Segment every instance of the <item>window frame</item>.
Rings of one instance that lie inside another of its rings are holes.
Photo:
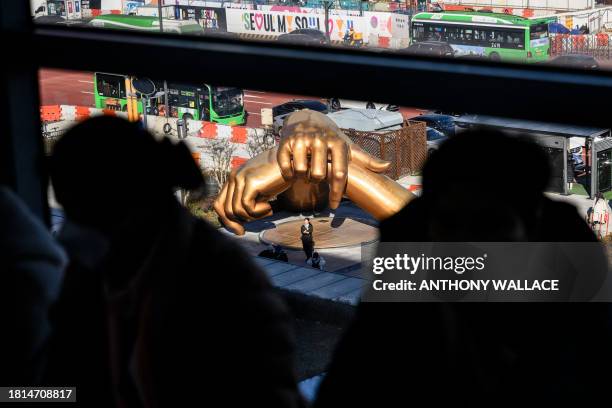
[[[265,43],[219,38],[195,37],[76,28],[38,27],[33,31],[32,46],[39,49],[37,66],[73,70],[134,73],[138,75],[184,82],[194,77],[200,82],[205,78],[215,78],[216,85],[328,98],[332,97],[359,100],[367,93],[371,99],[407,106],[455,112],[477,112],[481,114],[580,125],[606,126],[610,123],[604,116],[609,112],[598,101],[605,101],[612,90],[612,72],[474,60],[458,60],[383,52],[372,52],[339,48],[319,48],[289,44]],[[526,102],[525,94],[537,94],[542,106],[555,109],[535,109]],[[580,106],[568,106],[557,101],[581,99]],[[173,55],[152,63],[149,55]],[[181,69],[180,78],[172,75],[178,65]],[[71,52],[79,48],[79,58],[75,60]],[[483,91],[478,98],[466,98],[479,91]],[[99,55],[114,55],[114,60],[104,59]],[[53,42],[57,47],[42,46]],[[224,64],[210,64],[223,59]],[[498,104],[501,94],[505,103]],[[190,61],[179,65],[176,61]]]
[[[453,60],[414,55],[335,48],[315,48],[296,44],[251,42],[224,38],[198,37],[57,26],[35,26],[32,22],[29,2],[1,2],[0,7],[0,27],[4,35],[19,35],[22,40],[7,42],[7,55],[20,55],[5,61],[6,76],[1,80],[3,93],[2,100],[8,122],[0,136],[3,159],[0,169],[9,176],[2,178],[19,193],[36,213],[42,216],[49,213],[46,207],[46,177],[37,102],[38,98],[37,70],[41,67],[99,72],[122,72],[179,82],[190,78],[202,83],[202,78],[215,78],[216,85],[329,98],[360,99],[378,100],[400,105],[454,112],[475,112],[488,115],[589,126],[610,126],[607,100],[612,92],[612,72],[583,70],[550,66],[535,66],[470,60]],[[537,95],[538,106],[531,105],[529,95]],[[165,56],[152,63],[151,56]],[[579,104],[558,102],[578,100]]]

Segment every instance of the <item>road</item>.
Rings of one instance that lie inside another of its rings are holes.
[[[57,105],[62,104],[71,105],[94,106],[94,96],[93,73],[57,70],[53,69],[41,69],[39,72],[39,78],[41,105]]]
[[[94,94],[93,73],[47,69],[41,69],[39,73],[41,105],[58,105],[62,104],[69,105],[94,106]],[[318,99],[310,97],[260,91],[244,90],[244,97],[245,107],[248,113],[247,127],[261,127],[261,109],[275,106],[294,99]],[[424,110],[402,107],[400,110],[406,119],[417,115]],[[319,99],[324,103],[324,99]]]

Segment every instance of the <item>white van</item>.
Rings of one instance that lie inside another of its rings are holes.
[[[336,112],[328,113],[327,116],[331,119],[342,129],[353,129],[359,131],[383,131],[400,129],[403,125],[404,119],[400,112],[392,112],[384,110],[372,109],[345,109]]]

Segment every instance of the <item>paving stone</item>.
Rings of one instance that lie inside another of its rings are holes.
[[[283,273],[278,275],[273,276],[271,280],[274,285],[282,288],[286,286],[322,273],[321,271],[313,268],[300,267]]]
[[[322,287],[341,280],[348,279],[344,275],[322,272],[312,277],[291,284],[286,286],[285,289],[295,290],[305,294],[309,294],[313,291]]]
[[[339,281],[333,283],[319,288],[310,292],[313,295],[328,299],[337,299],[343,295],[346,295],[356,290],[360,290],[364,284],[364,282],[362,279],[354,278],[346,278],[346,279]]]
[[[288,271],[294,269],[299,268],[299,266],[292,264],[280,261],[275,261],[272,263],[268,264],[263,267],[267,274],[270,278]]]

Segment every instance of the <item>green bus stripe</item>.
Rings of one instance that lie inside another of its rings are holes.
[[[499,28],[506,28],[521,29],[525,30],[530,28],[526,26],[514,25],[506,25],[489,23],[469,22],[468,21],[462,22],[456,22],[444,20],[417,20],[413,19],[412,22],[433,23],[431,24],[439,23],[449,25],[464,25],[477,26]]]

